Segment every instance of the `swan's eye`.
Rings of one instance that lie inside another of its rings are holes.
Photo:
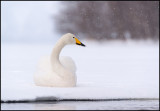
[[[73,38],[75,38],[74,36]]]

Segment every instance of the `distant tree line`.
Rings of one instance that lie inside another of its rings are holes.
[[[155,40],[159,40],[159,1],[71,1],[67,2],[65,1],[61,3],[64,5],[64,6],[62,10],[56,15],[54,17],[56,25],[57,31],[58,31],[63,34],[68,32],[80,35],[87,38],[92,39],[100,40],[109,39],[122,39],[124,40],[128,38],[135,39],[145,39],[150,38]]]

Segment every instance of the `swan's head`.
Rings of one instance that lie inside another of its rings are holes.
[[[63,36],[65,40],[65,43],[68,44],[74,44],[82,46],[85,46],[83,43],[78,40],[74,34],[68,33]]]

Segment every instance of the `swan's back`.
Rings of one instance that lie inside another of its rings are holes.
[[[71,71],[73,72],[71,73],[75,73],[76,71],[76,66],[74,62],[71,57],[65,56],[61,56],[60,59],[60,61],[63,66]]]

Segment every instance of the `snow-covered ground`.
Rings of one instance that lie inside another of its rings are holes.
[[[131,41],[123,43],[124,42],[109,42],[97,43],[85,41],[81,41],[88,47],[82,47],[74,45],[67,46],[61,51],[61,56],[71,56],[75,62],[77,66],[77,87],[71,88],[63,88],[45,87],[35,86],[33,80],[33,75],[36,70],[37,63],[41,56],[50,55],[54,44],[14,44],[2,43],[1,58],[1,89],[2,91],[1,96],[1,100],[5,101],[8,100],[25,100],[23,99],[32,100],[42,97],[50,97],[62,99],[107,99],[130,98],[159,98],[159,43],[141,42],[135,42]]]

